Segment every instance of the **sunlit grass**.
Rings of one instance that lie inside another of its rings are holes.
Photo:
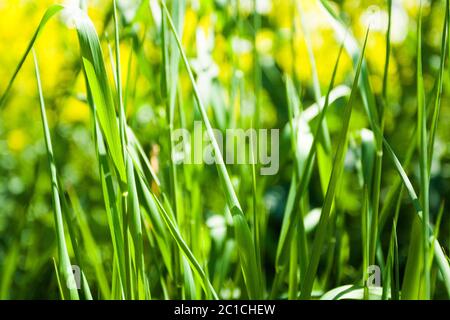
[[[392,63],[391,33],[395,18],[391,0],[384,1],[387,20],[381,92],[373,90],[371,67],[366,58],[372,31],[369,23],[363,42],[355,36],[343,12],[339,12],[335,3],[327,0],[316,1],[340,46],[339,53],[329,55],[335,62],[330,79],[321,79],[312,39],[315,31],[305,18],[301,1],[290,0],[293,33],[302,32],[312,79],[306,84],[297,77],[295,64],[290,71],[268,66],[267,58],[256,49],[257,33],[267,22],[261,13],[246,16],[237,9],[234,36],[249,33],[253,63],[248,73],[239,70],[240,61],[230,61],[233,68],[229,85],[207,77],[215,69],[197,70],[191,60],[192,48],[183,42],[184,22],[189,0],[140,2],[133,17],[128,17],[122,1],[111,1],[104,30],[97,30],[85,9],[55,5],[48,8],[12,75],[1,96],[0,108],[14,99],[14,86],[28,56],[33,56],[49,179],[45,193],[51,194],[56,252],[47,251],[54,295],[64,299],[207,299],[234,298],[269,299],[429,299],[450,297],[450,267],[445,245],[449,241],[439,232],[446,217],[444,198],[437,211],[431,206],[432,190],[430,186],[443,97],[448,86],[446,59],[449,52],[449,0],[443,1],[445,15],[440,31],[439,63],[435,72],[434,89],[429,93],[425,83],[422,5],[418,11],[415,45],[415,89],[407,88],[416,102],[412,132],[403,132],[408,143],[407,152],[400,154],[386,133],[386,121],[395,104],[391,99],[390,67]],[[84,96],[78,101],[89,106],[92,121],[82,129],[89,132],[98,171],[93,173],[98,201],[94,204],[86,203],[83,185],[66,185],[57,160],[59,156],[52,144],[61,136],[49,126],[46,104],[52,93],[43,91],[39,69],[46,67],[35,48],[36,42],[45,43],[45,24],[61,11],[73,21],[78,39],[81,75],[85,82]],[[283,161],[276,176],[259,176],[258,164],[234,165],[226,164],[213,128],[231,127],[264,128],[270,104],[274,104],[286,136],[279,142]],[[201,120],[213,150],[216,166],[180,164],[175,161],[174,129],[190,127],[194,119]],[[16,296],[10,291],[17,287],[10,279],[18,268],[19,241],[7,248],[1,267],[2,273],[1,297]],[[151,119],[145,124],[153,135],[150,139],[140,132],[136,115],[143,107],[136,103],[142,77],[150,88],[140,97],[150,101]],[[283,184],[283,178],[288,186],[285,198],[277,198],[282,217],[274,224],[266,196],[272,188]],[[159,50],[161,58],[154,69],[147,50],[149,40]],[[352,69],[341,83],[337,80],[342,61],[351,58]],[[379,287],[368,284],[371,265],[381,270]],[[71,265],[80,267],[80,289],[76,288]],[[357,209],[347,213],[350,192],[359,202]],[[364,116],[364,128],[354,129],[355,112]],[[292,56],[296,55],[297,37],[292,36],[289,43]],[[156,140],[161,148],[156,156],[148,151]],[[100,206],[101,219],[94,218],[89,209]],[[233,48],[237,38],[230,37],[227,45]],[[121,65],[122,58],[129,55],[128,66]],[[131,52],[120,50],[125,42]],[[257,8],[256,0],[251,3],[254,14]],[[325,93],[320,83],[329,83]],[[349,261],[349,251],[358,258]],[[253,112],[244,111],[250,103]]]

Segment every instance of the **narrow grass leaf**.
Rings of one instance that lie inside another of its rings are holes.
[[[335,195],[337,184],[343,168],[343,163],[347,142],[347,138],[351,114],[352,114],[353,104],[356,97],[356,93],[359,81],[360,74],[369,32],[369,30],[367,30],[363,46],[356,71],[351,94],[343,115],[341,132],[338,141],[338,146],[333,163],[333,168],[323,206],[320,221],[316,233],[312,249],[312,253],[304,281],[303,280],[301,291],[301,298],[306,299],[310,298],[313,285],[315,279],[320,258],[326,236],[328,221]]]

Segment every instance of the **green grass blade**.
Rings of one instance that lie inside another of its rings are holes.
[[[321,300],[363,300],[365,296],[365,291],[364,293],[365,288],[361,286],[349,285],[345,285],[340,287],[332,289],[324,294],[321,298]],[[382,300],[382,287],[369,287],[369,293],[368,300]]]
[[[34,44],[43,30],[48,21],[57,13],[64,9],[64,7],[60,5],[51,5],[44,14],[33,36],[28,45],[9,82],[3,94],[0,99],[0,108],[3,106],[14,81],[22,67],[28,55],[32,49]]]
[[[189,262],[193,268],[203,281],[202,283],[206,292],[211,295],[214,299],[218,299],[218,297],[210,282],[202,268],[183,239],[177,227],[172,220],[162,205],[156,197],[152,195],[153,199],[155,200],[158,205],[159,209],[166,224],[169,230],[180,249],[185,255]]]
[[[120,210],[116,201],[117,197],[116,190],[114,186],[113,173],[110,166],[102,134],[98,123],[95,116],[94,119],[94,135],[99,165],[100,177],[106,213],[113,246],[115,259],[114,260],[118,265],[118,272],[122,294],[123,292],[126,278],[125,267],[124,247],[123,228],[120,214]]]
[[[62,286],[57,263],[54,257],[52,257],[53,266],[55,271],[57,282],[59,292],[61,300],[65,300],[65,298],[64,291]]]
[[[401,178],[402,182],[406,188],[415,210],[421,222],[423,218],[423,211],[418,197],[411,182],[399,161],[393,150],[385,139],[383,141],[385,149],[389,157],[393,162],[397,172]],[[450,298],[450,265],[438,241],[435,239],[434,246],[434,252],[439,269],[444,279],[444,282],[446,286],[447,292]],[[432,230],[428,229],[428,236],[427,238],[430,242],[430,238]],[[416,239],[417,237],[413,238]]]
[[[11,285],[14,279],[14,272],[16,269],[19,262],[20,247],[20,243],[16,240],[11,246],[7,253],[4,255],[2,263],[1,274],[0,296],[0,300],[6,300],[10,299]]]
[[[134,261],[135,259],[137,277],[135,286],[137,290],[136,298],[140,299],[145,299],[145,279],[144,256],[142,234],[142,227],[140,207],[134,171],[134,166],[131,158],[129,155],[126,162],[127,171],[128,193],[128,206],[130,217],[129,225],[135,252]]]
[[[445,58],[447,54],[448,39],[449,27],[449,11],[450,9],[449,0],[446,0],[445,13],[444,24],[442,33],[441,48],[440,56],[441,58],[437,83],[437,88],[436,92],[435,103],[432,115],[432,120],[430,128],[429,138],[428,145],[428,174],[430,174],[431,166],[434,150],[435,139],[441,107],[442,94],[443,90],[444,75],[445,71]]]
[[[424,273],[423,277],[425,298],[430,299],[430,271],[428,267],[428,257],[429,245],[428,236],[429,214],[429,182],[428,167],[427,122],[427,114],[425,100],[423,75],[422,66],[422,2],[420,4],[419,14],[417,28],[417,95],[418,111],[417,115],[418,127],[418,144],[420,173],[420,194],[421,206],[423,210],[422,236],[423,244],[423,259]]]
[[[176,42],[193,88],[194,94],[201,117],[206,128],[207,133],[212,145],[219,175],[220,180],[226,196],[227,202],[233,217],[235,232],[243,273],[250,299],[258,298],[262,296],[261,285],[261,276],[257,269],[256,253],[255,246],[253,242],[250,229],[246,220],[224,163],[223,158],[212,127],[198,90],[193,74],[176,29],[166,6],[165,1],[159,0],[162,6],[168,21],[171,30],[176,40]]]
[[[88,300],[92,300],[92,296],[91,292],[85,273],[85,265],[84,260],[81,254],[80,246],[78,238],[76,219],[73,215],[70,208],[66,198],[64,190],[61,190],[61,198],[62,206],[63,218],[66,223],[67,228],[69,236],[71,246],[73,249],[75,261],[80,269],[80,282],[81,280],[80,286],[84,296],[83,298]],[[61,186],[63,185],[58,178],[58,185]]]
[[[89,252],[88,256],[94,268],[96,276],[102,296],[106,299],[111,298],[110,286],[107,279],[106,274],[107,274],[103,266],[101,252],[93,236],[85,213],[82,207],[76,194],[73,190],[69,190],[69,195],[73,210],[75,214],[76,219],[78,223],[80,232],[84,243],[85,252]]]
[[[338,140],[338,145],[333,164],[333,169],[331,175],[330,180],[322,209],[321,217],[312,248],[312,255],[308,267],[305,278],[302,284],[301,295],[302,300],[310,298],[313,285],[316,276],[318,265],[326,235],[326,231],[328,223],[328,219],[331,212],[338,180],[341,174],[343,167],[343,163],[347,142],[348,129],[354,101],[356,97],[356,93],[359,81],[360,74],[369,32],[367,29],[363,47],[356,71],[351,94],[343,115],[342,123],[343,123],[339,139]]]
[[[103,131],[108,148],[117,170],[122,181],[126,182],[126,172],[124,163],[122,146],[118,121],[111,89],[103,59],[103,55],[99,39],[93,24],[87,15],[83,11],[77,12],[75,21],[78,35],[83,66],[97,112],[99,122]]]
[[[339,63],[343,50],[343,46],[341,46],[337,58],[330,83],[326,98],[325,97],[324,106],[320,113],[315,133],[313,135],[313,139],[311,147],[307,153],[307,155],[303,165],[302,166],[300,179],[295,175],[296,180],[292,179],[292,184],[298,179],[299,182],[292,191],[293,198],[288,198],[281,231],[277,246],[276,267],[279,268],[283,265],[286,265],[286,258],[281,257],[287,257],[289,250],[289,245],[299,217],[297,209],[304,194],[307,188],[311,174],[312,168],[316,153],[316,147],[318,143],[321,124],[324,120],[328,109],[330,94],[333,87]],[[293,139],[297,140],[294,135]],[[283,263],[281,259],[285,260]],[[291,191],[289,193],[291,196]]]
[[[375,264],[375,254],[377,250],[378,227],[379,213],[379,203],[381,184],[382,163],[383,151],[383,132],[384,126],[383,111],[383,103],[379,111],[377,107],[374,94],[371,88],[367,64],[364,60],[362,64],[361,77],[359,87],[361,94],[365,111],[371,128],[374,134],[377,152],[374,169],[374,185],[368,205],[368,209],[371,213],[372,218],[370,234],[370,263]],[[343,38],[346,33],[345,24],[335,12],[330,5],[328,0],[319,0],[323,8],[330,18],[330,22],[338,38]],[[356,40],[351,35],[344,41],[346,50],[352,58],[354,67],[356,67],[358,59],[361,53]],[[386,58],[385,69],[388,68],[390,48],[388,44],[386,51]],[[388,31],[387,40],[389,41],[390,35]]]

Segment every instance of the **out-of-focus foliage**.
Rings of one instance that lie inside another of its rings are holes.
[[[315,103],[314,78],[305,35],[310,39],[322,97],[326,93],[340,45],[326,11],[317,0],[258,0],[256,7],[261,25],[254,36],[253,22],[255,9],[252,0],[189,0],[185,6],[182,42],[196,76],[200,92],[214,126],[224,130],[232,123],[230,114],[235,114],[241,127],[250,127],[255,108],[255,43],[261,74],[261,88],[259,102],[261,117],[260,127],[285,129],[289,123],[285,81],[287,75],[292,79],[303,109]],[[48,169],[33,64],[29,56],[17,78],[0,113],[0,298],[59,298],[52,257],[57,256]],[[56,163],[64,190],[78,197],[95,240],[100,249],[102,263],[107,274],[112,274],[113,254],[101,188],[92,127],[92,116],[88,106],[76,31],[70,28],[70,19],[62,15],[49,22],[36,44]],[[153,7],[156,1],[118,1],[121,30],[121,63],[128,124],[132,127],[163,184],[169,185],[170,165],[167,138],[166,108],[161,91],[162,58],[160,33],[161,17]],[[326,281],[319,291],[350,283],[359,283],[361,276],[361,213],[364,207],[359,172],[361,164],[361,130],[370,126],[361,101],[357,98],[350,123],[350,142],[335,204],[339,217],[332,240],[340,246],[333,254],[329,244],[318,272]],[[385,136],[403,162],[409,145],[417,143],[413,131],[416,124],[416,53],[418,0],[392,0],[392,50],[388,78],[388,99],[385,111]],[[237,271],[238,256],[233,250],[235,243],[222,244],[216,239],[225,235],[231,237],[232,227],[225,210],[225,202],[214,166],[192,165],[191,176],[178,175],[186,187],[180,188],[186,212],[196,211],[202,219],[197,229],[204,242],[192,251],[213,274],[225,255],[234,269],[226,271],[223,282],[213,282],[222,298],[240,298],[246,296]],[[386,0],[337,0],[329,3],[348,26],[359,43],[363,42],[366,29],[371,26],[366,52],[372,90],[381,100],[388,19]],[[280,146],[280,170],[276,176],[258,177],[257,209],[264,218],[263,267],[268,287],[273,281],[276,249],[294,166],[290,153],[289,134],[283,134]],[[2,0],[0,4],[0,91],[2,95],[44,11],[54,1]],[[442,103],[431,171],[430,200],[431,223],[435,223],[441,203],[445,203],[439,238],[445,253],[449,250],[450,222],[446,200],[450,199],[450,145],[449,72],[445,70]],[[446,1],[423,1],[423,77],[427,103],[434,104],[434,91],[440,63],[440,48]],[[113,55],[114,33],[112,18],[112,0],[87,0],[88,13],[100,37],[111,82],[113,77],[109,54]],[[414,210],[405,192],[398,223],[399,260],[402,271],[405,267]],[[250,216],[253,198],[251,171],[243,166],[235,165],[228,168],[244,210]],[[191,128],[193,121],[200,119],[192,94],[192,86],[184,69],[180,68],[180,96],[185,112],[185,120],[176,115],[176,122],[183,121]],[[326,118],[334,151],[342,123],[343,100],[331,105]],[[324,197],[318,174],[314,171],[308,191],[307,211],[321,207]],[[336,83],[351,86],[354,74],[351,57],[344,52],[337,71]],[[381,205],[396,175],[393,165],[383,157],[381,188]],[[419,180],[419,166],[414,156],[407,173],[415,186]],[[379,245],[386,254],[389,248],[390,226],[380,234]],[[447,297],[445,287],[438,281],[434,290],[436,298]],[[191,216],[186,214],[186,227],[181,228],[189,245]],[[156,283],[159,276],[157,268],[148,270],[150,282]],[[87,278],[94,278],[94,266],[87,264]],[[96,281],[91,282],[95,298],[99,295]],[[164,297],[157,284],[154,297]],[[330,271],[326,259],[334,259]],[[186,180],[195,177],[195,183]]]

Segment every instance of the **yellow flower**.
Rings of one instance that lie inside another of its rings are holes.
[[[14,152],[19,152],[23,150],[28,140],[28,136],[27,135],[23,130],[19,129],[15,129],[11,131],[10,131],[7,137],[7,144],[9,149]]]
[[[62,111],[59,119],[63,122],[70,123],[77,122],[81,122],[85,123],[89,121],[89,110],[88,106],[84,103],[75,98],[71,97],[67,101],[62,107]]]
[[[252,52],[246,52],[241,54],[240,54],[238,58],[239,60],[239,65],[241,70],[246,73],[251,71],[253,67],[253,62],[254,64]]]
[[[292,22],[293,10],[291,1],[279,0],[274,0],[272,3],[272,10],[270,14],[270,16],[275,23],[281,28],[290,29],[292,24]]]
[[[212,22],[212,18],[211,14],[206,15],[202,16],[198,23],[198,27],[202,28],[207,38],[211,35],[207,34],[212,31],[212,29],[214,26]]]
[[[285,42],[285,43],[278,47],[278,48],[275,55],[276,60],[281,67],[285,72],[290,73],[290,72],[292,68],[292,51],[290,46],[289,43]]]
[[[219,73],[218,77],[221,83],[228,83],[231,77],[232,67],[229,56],[227,54],[227,49],[228,43],[224,36],[218,33],[215,37],[215,44],[214,49],[212,53],[213,59],[217,62],[219,69]]]

